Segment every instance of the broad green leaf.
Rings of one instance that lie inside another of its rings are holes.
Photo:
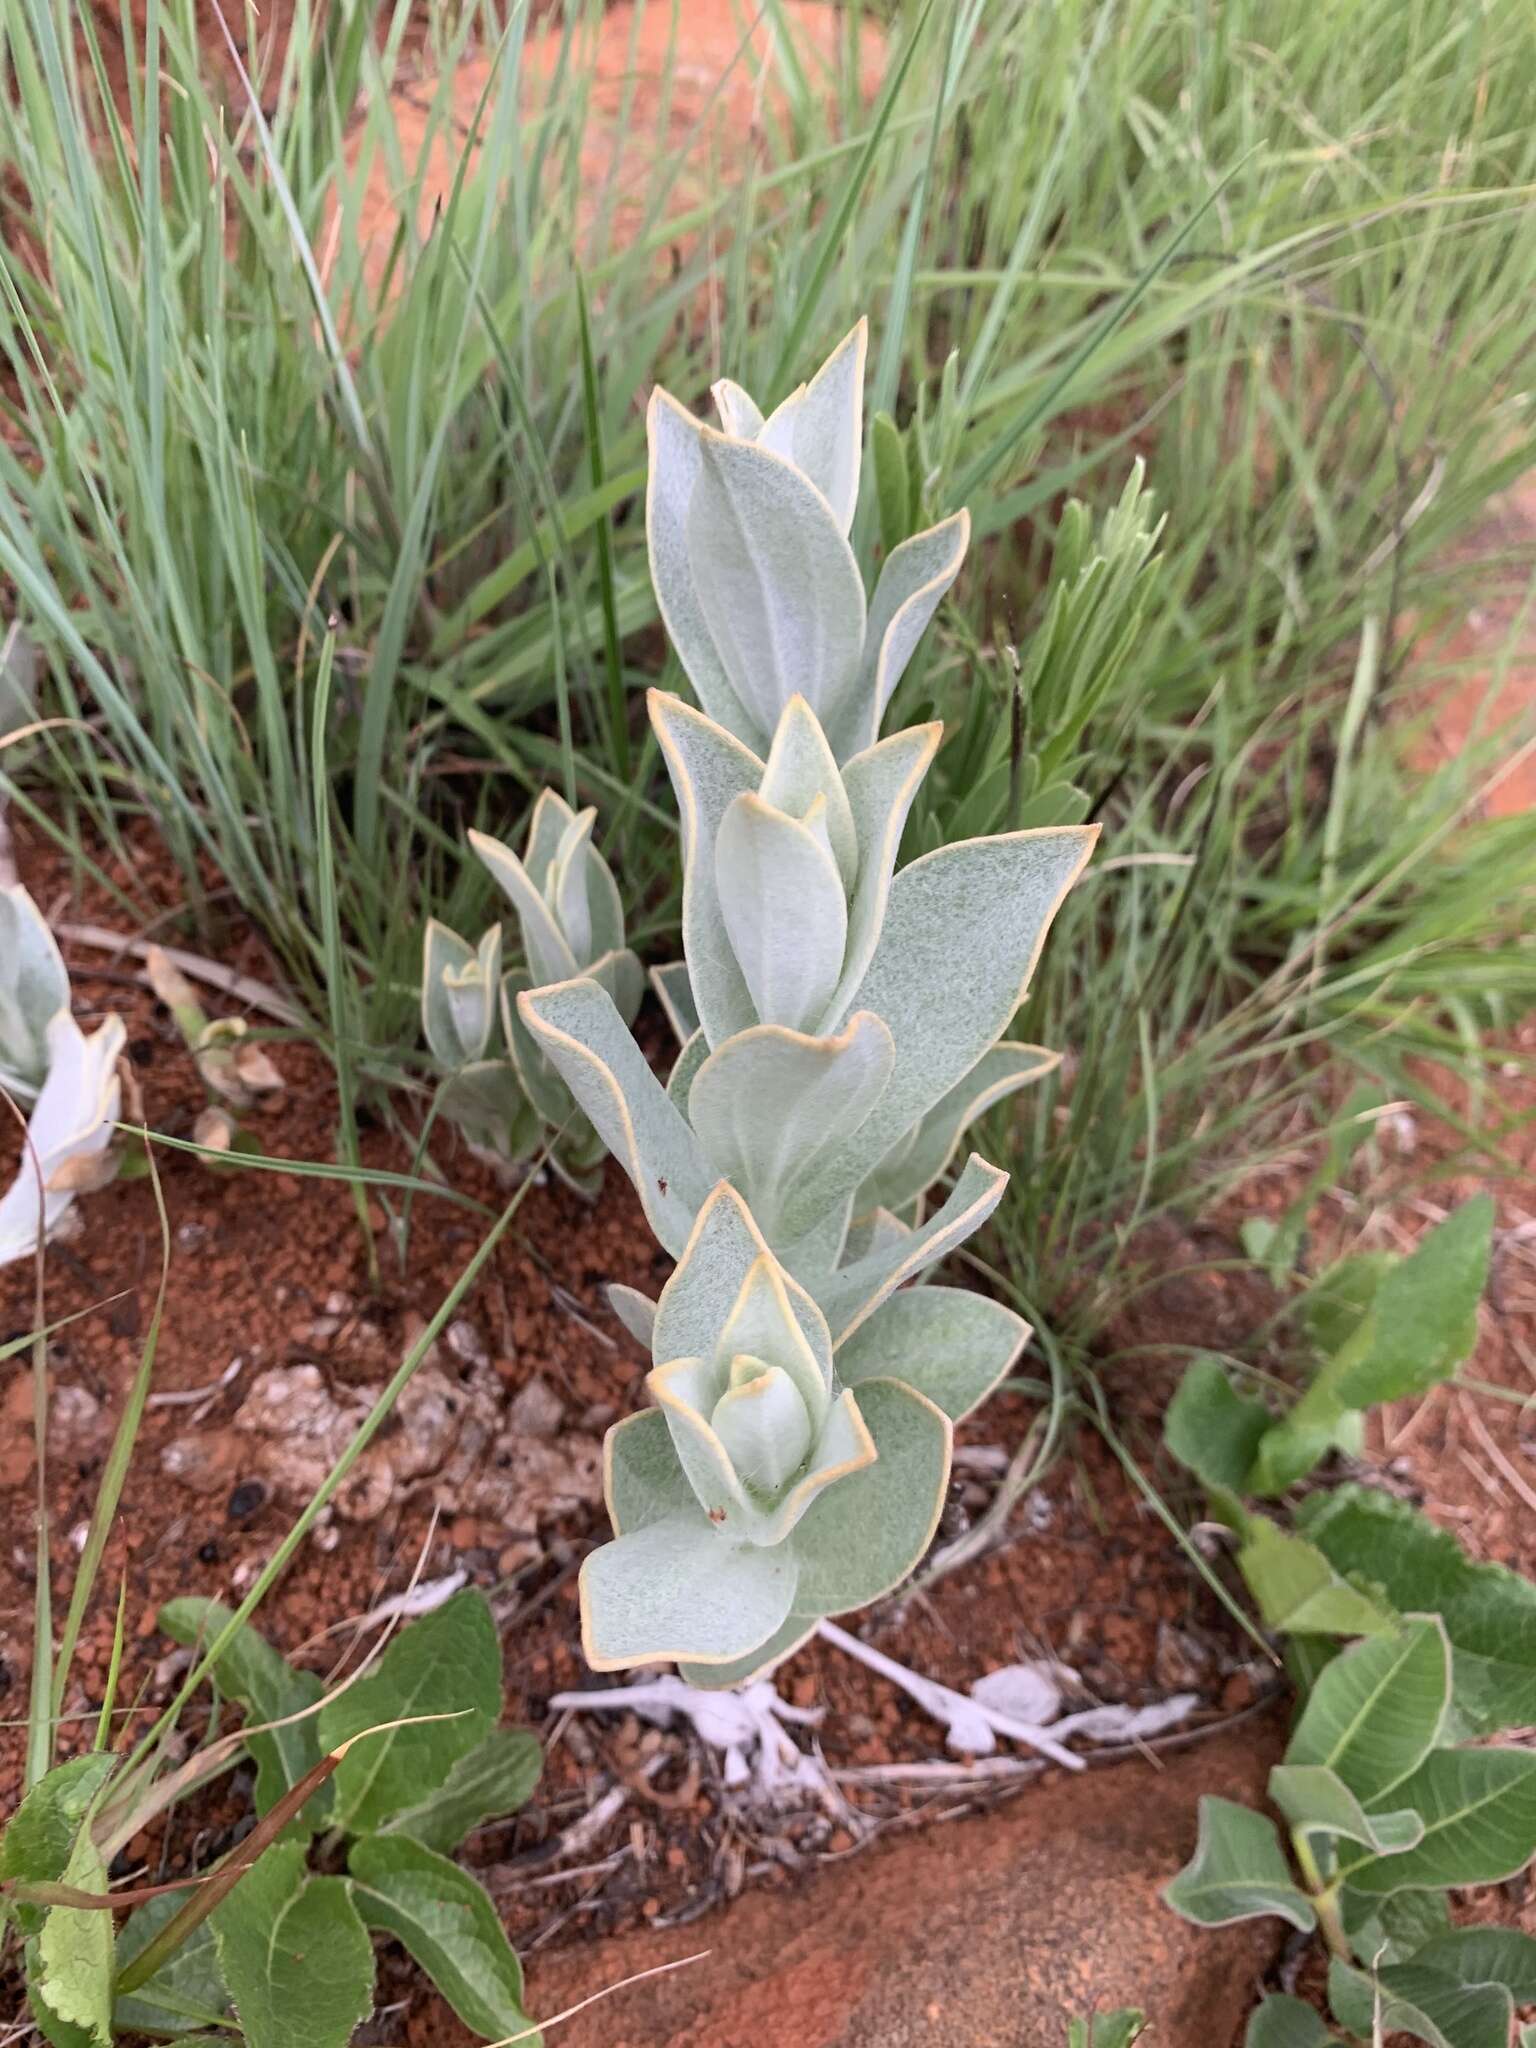
[[[47,1909],[37,1940],[38,1975],[35,1990],[49,2010],[101,2048],[110,2048],[113,1956],[113,1923],[109,1912],[56,1906]],[[78,1890],[99,1894],[108,1889],[105,1863],[88,1829],[81,1827],[59,1881]]]
[[[1335,1958],[1329,1968],[1329,2003],[1340,2024],[1369,2040],[1407,2032],[1433,2048],[1508,2048],[1514,2009],[1508,1990],[1489,1984],[1466,1986],[1414,1962],[1383,1966],[1374,1977]]]
[[[1447,1894],[1438,1891],[1400,1892],[1383,1897],[1368,1898],[1346,1890],[1340,1900],[1343,1922],[1357,1960],[1372,1966],[1409,1960],[1428,1943],[1451,1930]]]
[[[1536,1585],[1498,1565],[1473,1563],[1451,1536],[1408,1505],[1380,1492],[1351,1485],[1313,1495],[1300,1504],[1297,1519],[1306,1537],[1341,1572],[1380,1587],[1387,1603],[1402,1611],[1432,1611],[1440,1617],[1452,1646],[1454,1716],[1461,1735],[1482,1735],[1536,1721]]]
[[[1450,1695],[1450,1649],[1437,1619],[1413,1618],[1399,1631],[1379,1633],[1355,1645],[1328,1665],[1318,1679],[1286,1750],[1285,1763],[1292,1766],[1320,1765],[1335,1773],[1363,1805],[1380,1807],[1422,1763],[1440,1736]]]
[[[429,1848],[449,1854],[476,1826],[519,1810],[531,1796],[542,1769],[542,1751],[536,1737],[525,1729],[496,1727],[455,1763],[441,1786],[424,1799],[393,1814],[378,1830],[381,1836],[405,1835]]]
[[[1337,2048],[1337,2038],[1315,2009],[1300,1999],[1284,1994],[1267,1996],[1250,2018],[1244,2038],[1244,2048]]]
[[[354,1843],[349,1856],[353,1900],[365,1925],[397,1937],[471,2032],[498,2041],[528,2027],[521,1967],[488,1894],[472,1877],[447,1858],[406,1837],[372,1837]],[[531,2036],[529,2048],[538,2048],[539,2036]]]
[[[227,2020],[231,2004],[220,1972],[212,1925],[205,1919],[141,1988],[117,1999],[112,2015],[117,2029],[179,2036]],[[148,1901],[130,1914],[117,1938],[115,1964],[117,1975],[136,1958],[192,1895],[184,1889]]]
[[[836,1353],[837,1373],[843,1385],[856,1388],[874,1377],[899,1380],[930,1400],[955,1422],[970,1414],[1012,1368],[1030,1337],[1030,1326],[1002,1303],[965,1289],[928,1286],[897,1291],[853,1331]]]
[[[871,1604],[899,1585],[921,1558],[933,1536],[943,1504],[950,1470],[952,1431],[947,1417],[930,1401],[895,1379],[868,1381],[857,1392],[857,1405],[878,1452],[875,1462],[834,1482],[819,1493],[795,1526],[791,1542],[800,1566],[791,1609],[797,1615],[824,1616]]]
[[[250,1723],[281,1721],[316,1705],[324,1688],[315,1673],[294,1668],[252,1625],[242,1623],[213,1668],[220,1690],[244,1709]],[[305,1712],[303,1718],[248,1738],[247,1746],[256,1767],[255,1805],[258,1813],[264,1813],[321,1759],[318,1714]],[[160,1611],[157,1625],[177,1643],[198,1648],[209,1646],[233,1618],[231,1609],[218,1600],[188,1596],[167,1602]],[[313,1831],[326,1824],[333,1798],[329,1786],[322,1787],[306,1804],[302,1820]]]
[[[1146,2025],[1145,2014],[1137,2009],[1122,2008],[1115,2011],[1096,2015],[1092,2019],[1088,2035],[1088,2048],[1133,2048],[1133,2044],[1141,2037]]]
[[[347,1880],[334,1877],[306,1877],[304,1844],[279,1841],[262,1854],[210,1915],[221,1971],[239,2017],[246,2048],[343,2048],[372,2007],[374,1971],[371,1943],[349,1895]]]
[[[785,1546],[759,1548],[727,1536],[696,1506],[693,1513],[674,1515],[631,1530],[587,1555],[581,1573],[584,1648],[588,1663],[596,1670],[620,1669],[638,1663],[679,1659],[707,1663],[732,1661],[749,1655],[778,1631],[790,1613],[796,1579],[795,1559]]]
[[[1342,1578],[1325,1555],[1310,1543],[1260,1516],[1249,1520],[1246,1541],[1238,1554],[1238,1564],[1267,1626],[1291,1634],[1371,1635],[1396,1624],[1393,1612]]]
[[[1171,1453],[1210,1490],[1220,1489],[1241,1496],[1246,1490],[1260,1441],[1274,1420],[1263,1402],[1238,1394],[1219,1362],[1206,1356],[1193,1361],[1185,1371],[1165,1416],[1164,1439]]]
[[[1521,1870],[1536,1852],[1536,1752],[1497,1748],[1433,1751],[1410,1777],[1391,1789],[1392,1805],[1417,1810],[1425,1821],[1425,1836],[1413,1850],[1389,1858],[1342,1857],[1339,1874],[1358,1892],[1387,1893],[1403,1888],[1452,1887],[1498,1882]]]
[[[1273,1822],[1263,1815],[1228,1800],[1208,1795],[1200,1798],[1198,1840],[1194,1857],[1162,1893],[1167,1904],[1189,1921],[1214,1928],[1250,1918],[1276,1914],[1302,1932],[1310,1932],[1317,1922],[1311,1902],[1293,1881]]]
[[[108,1752],[97,1752],[56,1765],[28,1791],[0,1835],[0,1878],[52,1883],[61,1879],[73,1851],[82,1820],[116,1768],[117,1758]],[[24,1934],[35,1935],[43,1922],[44,1908],[19,1904],[11,1909]],[[0,1927],[5,1908],[0,1903]]]
[[[1416,1951],[1414,1962],[1465,1985],[1498,1984],[1509,1990],[1517,2006],[1536,2005],[1536,1937],[1512,1927],[1472,1926],[1439,1932]]]
[[[1424,1833],[1421,1819],[1410,1810],[1367,1815],[1355,1795],[1335,1771],[1319,1764],[1283,1764],[1273,1767],[1269,1781],[1269,1800],[1280,1810],[1296,1835],[1344,1838],[1383,1854],[1398,1853],[1416,1845]]]
[[[1427,1234],[1413,1252],[1383,1275],[1369,1313],[1326,1371],[1332,1390],[1346,1406],[1359,1409],[1427,1390],[1454,1371],[1472,1349],[1476,1339],[1477,1308],[1487,1281],[1495,1210],[1491,1196],[1483,1194],[1464,1203]]]
[[[442,1786],[456,1762],[482,1742],[500,1709],[502,1690],[501,1646],[488,1604],[480,1592],[466,1588],[430,1614],[403,1627],[370,1673],[329,1700],[320,1713],[320,1742],[327,1753],[361,1732],[409,1717],[448,1715],[456,1717],[389,1729],[354,1743],[338,1765],[332,1779],[335,1790],[333,1823],[348,1832],[366,1832]]]
[[[1397,1261],[1391,1253],[1367,1252],[1340,1259],[1325,1270],[1302,1298],[1301,1309],[1309,1334],[1321,1353],[1331,1357],[1354,1337],[1374,1303],[1382,1279]]]

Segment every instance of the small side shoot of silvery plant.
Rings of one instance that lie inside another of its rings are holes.
[[[0,1090],[21,1108],[30,1110],[21,1161],[11,1185],[0,1198],[0,1266],[27,1257],[59,1227],[77,1195],[105,1184],[115,1171],[110,1145],[120,1106],[119,1060],[126,1036],[122,1019],[112,1015],[87,1035],[72,1017],[67,970],[46,921],[26,890],[15,883],[0,890]]]
[[[422,1028],[440,1078],[438,1106],[477,1154],[504,1171],[530,1158],[551,1134],[561,1134],[550,1159],[557,1172],[585,1193],[595,1193],[606,1149],[559,1074],[521,1020],[515,999],[530,987],[586,975],[605,990],[626,1026],[632,1023],[643,995],[643,973],[636,955],[626,947],[623,907],[612,873],[592,841],[596,810],[573,811],[555,791],[544,789],[534,804],[522,857],[487,833],[470,832],[470,846],[508,897],[518,928],[524,965],[503,969],[503,927],[492,924],[474,947],[439,920],[429,920],[424,941]]]
[[[197,1654],[223,1641],[212,1670],[219,1695],[244,1709],[245,1727],[210,1739],[173,1767],[160,1750],[137,1771],[101,1738],[93,1750],[54,1767],[34,1784],[0,1836],[0,1929],[12,1924],[22,1940],[31,2018],[55,2048],[108,2048],[121,2036],[183,2039],[189,2048],[215,2048],[236,2030],[248,2048],[343,2048],[375,2006],[374,1933],[401,1943],[473,2035],[538,2048],[541,2036],[524,2009],[522,1972],[490,1895],[451,1856],[467,1832],[522,1806],[540,1774],[540,1747],[528,1731],[499,1726],[503,1662],[495,1623],[483,1594],[467,1589],[401,1631],[362,1675],[326,1694],[318,1675],[291,1665],[255,1630],[214,1600],[176,1599],[160,1612],[160,1628]],[[189,1791],[241,1762],[253,1767],[254,1826],[194,1883],[107,1888],[107,1870],[124,1845]]]
[[[1055,1067],[1058,1054],[1005,1038],[1054,915],[1090,855],[1097,829],[1079,825],[971,838],[897,867],[907,811],[943,737],[933,724],[880,736],[884,709],[963,558],[970,525],[964,511],[901,541],[868,597],[849,537],[860,490],[865,330],[861,322],[817,374],[767,417],[737,385],[716,385],[721,431],[702,424],[660,389],[650,401],[647,524],[651,569],[663,620],[701,709],[657,689],[648,704],[681,812],[684,960],[656,977],[684,1043],[666,1087],[651,1072],[613,987],[593,968],[520,993],[517,1016],[634,1184],[652,1229],[679,1266],[658,1302],[616,1289],[615,1308],[651,1353],[654,1409],[614,1428],[607,1442],[607,1497],[616,1537],[586,1560],[581,1583],[585,1651],[597,1670],[675,1658],[698,1685],[736,1684],[772,1665],[827,1618],[899,1587],[932,1540],[949,1476],[952,1426],[1006,1374],[1029,1334],[1013,1312],[969,1292],[915,1282],[987,1220],[1008,1176],[972,1154],[938,1194],[975,1115]],[[548,903],[535,875],[514,900]]]

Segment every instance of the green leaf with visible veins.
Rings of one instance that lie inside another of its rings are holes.
[[[1499,1565],[1474,1563],[1453,1537],[1405,1503],[1366,1487],[1347,1485],[1329,1492],[1317,1492],[1298,1505],[1297,1520],[1305,1536],[1329,1561],[1333,1568],[1381,1587],[1384,1601],[1404,1612],[1433,1612],[1441,1618],[1453,1650],[1453,1711],[1458,1735],[1483,1735],[1536,1722],[1536,1585]]]
[[[1197,1476],[1206,1490],[1244,1494],[1260,1442],[1274,1420],[1263,1403],[1239,1394],[1216,1359],[1202,1356],[1188,1365],[1168,1409],[1163,1434],[1170,1453]]]
[[[348,1857],[356,1906],[366,1925],[395,1935],[424,1970],[465,2025],[488,2040],[500,2040],[531,2025],[522,2002],[522,1970],[489,1896],[470,1875],[446,1858],[404,1836],[389,1838],[374,1836],[355,1842]],[[537,2048],[538,2037],[530,2035],[529,2048]]]
[[[1248,1525],[1248,1539],[1238,1553],[1238,1564],[1267,1625],[1287,1633],[1369,1636],[1393,1625],[1396,1619],[1391,1609],[1350,1585],[1316,1547],[1263,1517],[1252,1517]]]
[[[1379,1804],[1421,1765],[1441,1733],[1450,1696],[1450,1652],[1443,1630],[1437,1618],[1414,1617],[1397,1631],[1370,1636],[1331,1662],[1318,1678],[1285,1753],[1286,1765],[1320,1765],[1335,1773],[1365,1806]]]
[[[1368,2041],[1407,2032],[1433,2048],[1508,2048],[1513,2018],[1513,2004],[1508,1990],[1490,1983],[1468,1987],[1414,1962],[1383,1967],[1375,1976],[1334,1959],[1329,1968],[1329,2003],[1339,2023]]]
[[[1423,1822],[1412,1810],[1367,1815],[1354,1794],[1336,1772],[1321,1765],[1280,1764],[1270,1771],[1269,1797],[1297,1835],[1345,1838],[1383,1854],[1401,1853],[1422,1839]]]
[[[117,2029],[176,2035],[219,2023],[228,2017],[230,2002],[220,1973],[211,1924],[202,1921],[144,1985],[116,2001],[113,2016]],[[115,1968],[118,1976],[193,1895],[189,1887],[151,1899],[130,1914],[117,1938]]]
[[[443,1786],[455,1764],[483,1740],[500,1709],[502,1671],[499,1638],[487,1602],[480,1592],[465,1589],[430,1614],[408,1625],[390,1644],[371,1673],[328,1701],[320,1714],[320,1742],[327,1753],[358,1733],[411,1716],[455,1716],[372,1734],[349,1750],[334,1772],[334,1824],[351,1833],[368,1832],[403,1808],[416,1805]]]
[[[1313,2007],[1290,1995],[1276,1994],[1265,1998],[1250,2018],[1244,2038],[1244,2048],[1338,2048],[1338,2039]]]
[[[355,2026],[371,2012],[374,1976],[372,1947],[343,1878],[306,1878],[304,1844],[281,1840],[259,1856],[210,1915],[221,1969],[248,2048],[344,2048]]]
[[[47,1910],[37,1941],[38,1978],[35,1989],[50,2011],[103,2048],[110,2048],[113,1927],[110,1912],[55,1906]],[[107,1889],[106,1866],[89,1830],[81,1827],[60,1881],[84,1892],[101,1893]]]
[[[477,1826],[518,1810],[530,1798],[542,1768],[542,1752],[536,1738],[527,1730],[496,1727],[472,1750],[459,1758],[438,1790],[416,1804],[397,1811],[377,1830],[382,1836],[406,1835],[430,1848],[448,1854]]]
[[[32,1786],[13,1814],[0,1839],[0,1878],[53,1883],[61,1878],[72,1853],[82,1819],[118,1764],[115,1755],[98,1751],[55,1766]],[[25,1934],[33,1935],[42,1927],[44,1908],[20,1904],[10,1909]],[[0,1928],[4,1925],[5,1905],[0,1899]]]
[[[321,1753],[316,1714],[288,1720],[320,1700],[323,1687],[317,1674],[292,1667],[255,1627],[241,1625],[213,1668],[222,1693],[243,1707],[251,1723],[287,1720],[288,1725],[248,1737],[247,1746],[256,1768],[255,1809],[263,1814],[319,1761]],[[180,1644],[196,1647],[210,1645],[232,1618],[232,1611],[218,1600],[188,1597],[168,1601],[157,1616],[160,1628]],[[326,1824],[333,1795],[327,1783],[306,1804],[302,1821],[313,1832]]]
[[[1466,1985],[1493,1983],[1506,1986],[1518,2006],[1536,2005],[1536,1938],[1512,1927],[1472,1926],[1439,1933],[1416,1952],[1412,1961]]]
[[[1399,1856],[1341,1858],[1340,1877],[1359,1893],[1387,1893],[1406,1888],[1444,1888],[1499,1882],[1522,1870],[1536,1852],[1536,1752],[1505,1748],[1433,1751],[1414,1774],[1391,1790],[1394,1807],[1411,1807],[1423,1816],[1426,1831],[1419,1845]]]
[[[1199,1837],[1193,1859],[1163,1891],[1165,1902],[1184,1917],[1203,1926],[1221,1926],[1247,1918],[1276,1914],[1304,1933],[1316,1926],[1313,1905],[1293,1882],[1272,1820],[1234,1802],[1208,1795],[1199,1800]]]

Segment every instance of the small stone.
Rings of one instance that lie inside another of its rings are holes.
[[[601,1434],[617,1419],[618,1410],[613,1403],[599,1401],[589,1404],[582,1412],[580,1419],[580,1429],[590,1434]]]
[[[488,1362],[488,1354],[484,1341],[476,1327],[467,1319],[461,1318],[449,1325],[445,1335],[445,1342],[450,1353],[462,1363],[470,1365],[481,1365]]]
[[[324,1308],[327,1315],[341,1317],[349,1314],[354,1305],[350,1295],[340,1290],[331,1290],[325,1299]]]
[[[652,1895],[643,1902],[641,1910],[643,1915],[649,1920],[658,1917],[662,1909],[660,1899]]]
[[[497,1555],[496,1568],[499,1578],[510,1578],[542,1556],[541,1546],[533,1539],[520,1539],[505,1545]]]
[[[510,1428],[521,1435],[537,1439],[551,1439],[559,1433],[564,1415],[564,1406],[559,1396],[540,1375],[535,1375],[522,1388],[509,1405],[507,1419]]]
[[[1220,1705],[1227,1712],[1239,1712],[1253,1704],[1256,1693],[1253,1676],[1248,1670],[1239,1670],[1227,1678],[1221,1692]]]

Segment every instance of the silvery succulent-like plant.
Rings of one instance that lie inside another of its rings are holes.
[[[52,933],[28,892],[18,883],[0,890],[0,1087],[25,1105],[37,1099],[49,1067],[47,1027],[61,1009],[68,1010],[70,1000],[68,975]]]
[[[651,571],[664,624],[700,704],[712,720],[758,753],[765,753],[792,696],[803,695],[817,715],[838,761],[871,745],[892,694],[936,608],[957,575],[969,541],[969,516],[964,510],[901,543],[888,554],[872,597],[868,598],[849,537],[859,492],[863,437],[863,383],[868,327],[862,320],[815,375],[765,419],[748,394],[727,380],[713,388],[723,431],[709,429],[658,387],[648,413],[649,458],[647,526]]]
[[[703,710],[654,690],[649,705],[682,815],[684,960],[655,978],[684,1046],[664,1089],[599,976],[575,971],[519,995],[517,1014],[634,1183],[652,1229],[680,1266],[659,1304],[619,1288],[613,1306],[653,1354],[656,1413],[622,1424],[610,1442],[609,1504],[619,1540],[596,1554],[582,1580],[588,1652],[603,1667],[673,1656],[727,1684],[774,1661],[826,1614],[865,1603],[901,1581],[927,1546],[948,1469],[946,1418],[962,1413],[993,1384],[1023,1341],[1018,1320],[978,1297],[913,1282],[981,1225],[999,1201],[1008,1176],[972,1154],[941,1201],[929,1202],[976,1114],[1057,1064],[1052,1052],[1000,1039],[1023,999],[1050,922],[1090,854],[1097,828],[1066,826],[967,839],[896,867],[907,812],[942,738],[936,725],[878,736],[895,683],[959,564],[969,528],[962,513],[893,550],[869,605],[847,537],[858,495],[863,326],[767,420],[735,385],[716,387],[724,434],[702,427],[663,393],[652,400],[648,533],[660,608]],[[744,1335],[748,1301],[767,1334]],[[734,1263],[716,1254],[734,1230]]]
[[[114,1171],[109,1149],[120,1106],[119,1060],[126,1035],[122,1019],[109,1016],[91,1035],[83,1033],[71,1014],[68,977],[51,934],[27,891],[15,886],[0,892],[0,1088],[33,1104],[20,1168],[0,1200],[0,1266],[29,1255],[56,1230],[77,1195],[105,1183]]]
[[[673,1656],[694,1684],[740,1684],[789,1652],[823,1617],[867,1604],[900,1584],[923,1554],[938,1522],[949,1474],[952,1424],[978,1403],[1013,1363],[1029,1331],[1009,1309],[977,1295],[934,1287],[895,1296],[835,1358],[826,1319],[772,1256],[740,1194],[723,1181],[706,1200],[679,1264],[656,1305],[648,1385],[657,1406],[616,1425],[606,1444],[605,1490],[616,1539],[587,1557],[581,1579],[585,1649],[598,1670]]]
[[[470,832],[471,847],[510,899],[528,967],[502,971],[502,926],[492,926],[474,947],[438,920],[429,920],[424,941],[422,1006],[424,1035],[443,1079],[442,1108],[474,1146],[497,1161],[510,1163],[535,1151],[544,1129],[571,1125],[553,1157],[562,1173],[587,1187],[604,1149],[556,1071],[520,1020],[515,998],[536,982],[588,975],[604,989],[625,1021],[631,1023],[641,1000],[644,973],[625,943],[623,909],[610,868],[591,842],[596,810],[573,811],[556,792],[546,789],[535,800],[522,857],[488,834]]]

